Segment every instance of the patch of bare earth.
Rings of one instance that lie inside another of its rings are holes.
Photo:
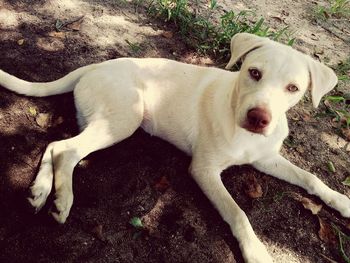
[[[26,205],[26,190],[35,176],[42,152],[49,142],[73,136],[78,131],[72,94],[43,98],[29,98],[13,94],[0,88],[0,262],[7,262],[226,262],[243,262],[236,242],[227,226],[188,174],[189,157],[172,146],[139,130],[130,138],[110,148],[90,155],[75,169],[74,182],[75,202],[67,223],[59,226],[52,222],[47,214],[50,205],[37,215],[30,214]],[[188,50],[179,36],[166,34],[173,27],[147,16],[145,7],[126,1],[61,0],[57,1],[0,0],[0,68],[21,78],[32,81],[47,81],[56,79],[81,66],[123,56],[150,57],[165,57],[190,63],[211,64],[212,60],[193,55],[193,50]],[[338,250],[337,242],[320,234],[320,221],[336,225],[349,235],[349,221],[324,205],[317,216],[305,207],[301,197],[311,198],[317,205],[323,203],[299,188],[262,174],[247,166],[229,168],[223,174],[223,180],[233,197],[246,212],[257,234],[268,247],[276,262],[339,262],[343,262]],[[331,187],[350,196],[350,188],[340,184],[349,174],[350,147],[348,142],[338,135],[331,120],[327,118],[316,118],[315,113],[324,111],[322,107],[315,111],[307,99],[289,112],[291,135],[281,153],[299,166],[316,174]],[[222,10],[254,9],[274,27],[289,26],[296,31],[296,47],[333,65],[349,56],[350,44],[315,22],[312,11],[318,1],[243,1],[217,1]],[[142,219],[145,227],[141,231],[129,224],[130,219],[136,216]],[[326,166],[331,160],[336,169],[333,174]],[[62,25],[61,31],[57,32],[56,27]],[[344,31],[343,38],[350,35]],[[293,193],[300,193],[298,199]]]

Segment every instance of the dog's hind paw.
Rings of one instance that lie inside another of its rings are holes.
[[[49,212],[58,223],[63,224],[64,224],[69,214],[71,207],[73,203],[73,195],[71,194],[66,193],[63,198],[62,196],[57,196],[56,201],[55,199],[54,203]]]
[[[30,195],[27,199],[31,205],[35,210],[35,213],[39,212],[41,208],[45,205],[48,195],[50,194],[52,185],[51,184],[47,184],[40,182],[35,181],[33,185],[33,186],[30,187]]]

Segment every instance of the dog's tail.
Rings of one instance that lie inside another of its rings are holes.
[[[42,97],[60,94],[69,92],[73,90],[76,84],[83,75],[87,72],[91,70],[97,66],[94,64],[79,68],[63,77],[60,79],[50,82],[45,82],[41,83],[24,81],[1,70],[0,71],[0,85],[10,90],[23,95],[38,97]]]

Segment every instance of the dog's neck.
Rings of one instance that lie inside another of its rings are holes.
[[[220,122],[220,126],[223,132],[223,135],[226,141],[231,142],[233,139],[235,133],[239,127],[237,123],[233,120],[237,120],[237,110],[239,94],[239,88],[236,80],[230,85],[226,85],[229,87],[224,89],[219,89],[214,98],[214,102],[218,106],[213,108],[217,110],[215,114]],[[226,118],[222,116],[226,114]],[[221,121],[225,119],[225,122]]]

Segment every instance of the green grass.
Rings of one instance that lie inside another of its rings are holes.
[[[338,76],[339,81],[344,82],[347,84],[350,84],[350,55],[346,60],[338,64],[335,68],[335,70]],[[350,13],[350,10],[349,11]]]
[[[350,93],[348,88],[350,85],[350,57],[344,61],[338,64],[334,69],[338,77],[339,81],[337,86],[331,94],[331,95],[324,97],[323,102],[326,107],[325,112],[319,116],[331,117],[333,121],[339,124],[338,126],[339,130],[344,129],[350,129]]]
[[[317,6],[316,12],[316,16],[319,18],[325,19],[332,18],[350,18],[350,1],[348,0],[329,0],[329,5],[325,6]]]
[[[349,236],[344,233],[334,224],[332,224],[333,230],[337,235],[338,237],[339,247],[340,253],[342,257],[346,263],[350,263],[350,256],[348,248],[349,248],[350,244],[350,236]]]
[[[125,41],[128,45],[130,49],[130,50],[132,53],[134,55],[140,52],[142,48],[140,44],[136,43],[134,43],[126,39]]]
[[[348,176],[342,183],[343,185],[350,186],[350,176]]]
[[[211,0],[207,8],[200,13],[194,8],[192,8],[187,0],[154,0],[149,4],[148,13],[151,15],[174,25],[176,31],[180,33],[186,44],[204,54],[214,55],[217,59],[226,58],[229,52],[230,42],[233,35],[242,32],[246,32],[266,37],[292,45],[294,41],[292,35],[287,26],[276,31],[267,26],[263,18],[256,19],[256,13],[246,10],[236,13],[232,11],[226,12],[214,22],[212,17],[214,10],[217,6],[216,0]]]
[[[348,103],[350,100],[350,94],[341,94],[337,95],[326,96],[323,103],[325,104],[327,109],[326,113],[333,118],[334,121],[339,123],[339,126],[343,128],[349,129],[350,127],[350,104]]]

